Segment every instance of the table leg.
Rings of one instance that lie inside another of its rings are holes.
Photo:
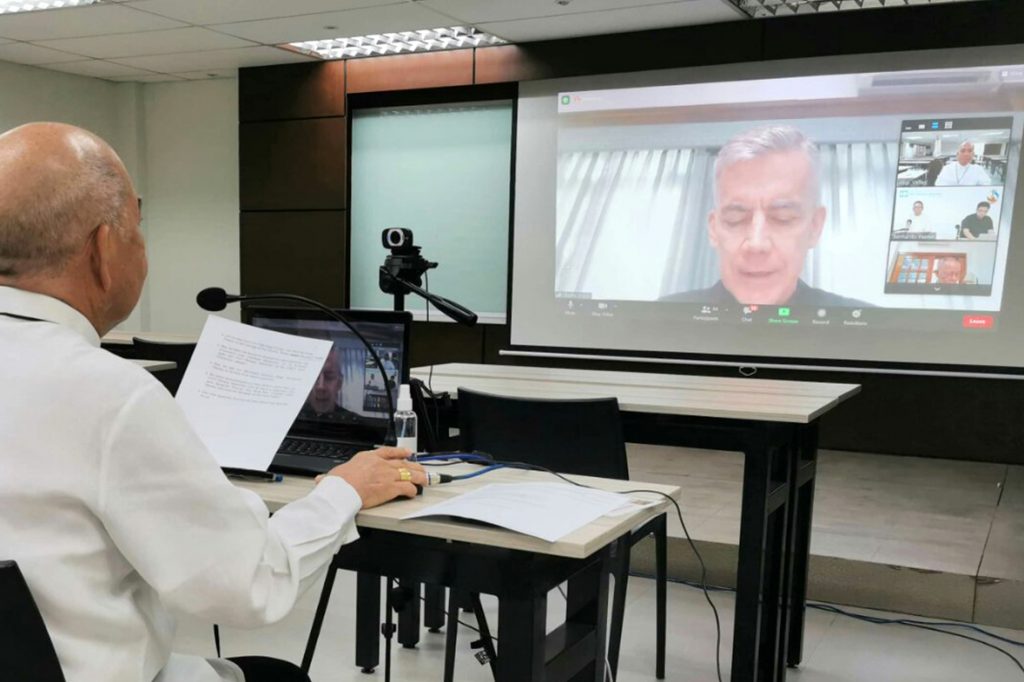
[[[336,576],[337,570],[332,562],[327,571],[311,629],[301,663],[301,669],[308,674],[319,637]],[[218,626],[214,625],[218,656],[220,651],[219,635]]]
[[[779,676],[777,663],[781,648],[780,639],[784,630],[781,605],[787,558],[786,543],[791,449],[779,444],[773,429],[767,428],[745,453],[745,460],[732,666],[732,681],[737,682],[782,682],[785,675]]]
[[[605,678],[608,606],[608,593],[610,569],[610,555],[606,552],[606,558],[591,565],[571,578],[567,585],[566,624],[566,633],[572,628],[581,628],[594,633],[593,657],[579,672],[569,678],[569,682],[604,682]]]
[[[546,623],[547,599],[546,594],[533,597],[502,598],[499,603],[499,617],[498,630],[500,635],[494,682],[510,682],[543,681],[545,673]]]
[[[355,663],[365,673],[370,673],[379,665],[380,657],[380,576],[372,573],[357,572],[356,628],[355,637]]]
[[[454,682],[454,671],[458,630],[459,598],[457,589],[451,588],[449,592],[447,615],[447,623],[443,677],[443,682]]]
[[[613,559],[614,587],[611,625],[609,631],[607,647],[607,655],[612,676],[617,675],[625,606],[628,584],[631,549],[629,536],[619,540],[615,549],[615,558]]]
[[[420,601],[421,585],[418,581],[399,580],[397,584],[400,589],[407,592],[405,605],[398,612],[398,619],[397,640],[403,647],[408,649],[415,648],[419,641],[420,637],[421,605]]]
[[[428,628],[430,632],[436,633],[445,626],[445,589],[443,586],[428,584],[424,584],[424,603],[423,607],[424,611],[423,616],[424,626]]]
[[[788,645],[785,655],[786,665],[796,668],[802,660],[811,537],[817,458],[818,424],[814,422],[800,428],[797,436],[798,448],[795,465],[793,489],[790,498],[791,509],[792,557],[791,563],[792,577]]]

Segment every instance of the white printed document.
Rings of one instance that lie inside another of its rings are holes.
[[[175,397],[194,429],[222,467],[266,470],[302,406],[318,375],[332,346],[332,342],[276,332],[242,324],[211,315],[206,322],[194,353]]]
[[[625,495],[560,483],[538,483],[491,484],[402,517],[408,519],[440,515],[457,517],[486,522],[548,541],[553,542],[586,525],[625,506],[633,506],[632,501]]]

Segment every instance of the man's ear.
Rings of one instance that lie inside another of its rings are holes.
[[[815,209],[812,217],[812,221],[809,248],[814,248],[820,239],[827,214],[826,207],[820,206]]]
[[[90,239],[90,269],[96,283],[102,291],[107,292],[112,287],[113,281],[114,246],[112,228],[106,224],[102,224],[94,230]]]
[[[707,222],[707,229],[709,242],[711,246],[717,250],[719,245],[717,234],[717,218],[716,211],[709,212]]]

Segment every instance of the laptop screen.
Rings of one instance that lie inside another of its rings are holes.
[[[315,311],[284,309],[250,308],[248,312],[251,325],[276,331],[332,341],[333,346],[290,432],[299,435],[350,437],[360,441],[381,440],[386,432],[388,416],[395,409],[388,404],[384,380],[391,384],[392,400],[397,401],[400,384],[408,382],[407,347],[411,316],[407,313],[367,311],[340,311],[374,348],[381,360],[386,376],[382,378],[380,370],[357,336],[343,324]]]

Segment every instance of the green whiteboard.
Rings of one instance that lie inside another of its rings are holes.
[[[430,291],[451,299],[481,315],[481,321],[504,321],[506,308],[513,103],[509,101],[354,110],[352,114],[351,167],[350,307],[358,309],[391,309],[394,299],[378,290],[378,270],[388,252],[381,245],[381,231],[387,227],[411,228],[424,257],[441,265],[428,272]],[[419,318],[426,305],[422,298],[408,295],[405,306]],[[443,316],[432,308],[431,321]]]

